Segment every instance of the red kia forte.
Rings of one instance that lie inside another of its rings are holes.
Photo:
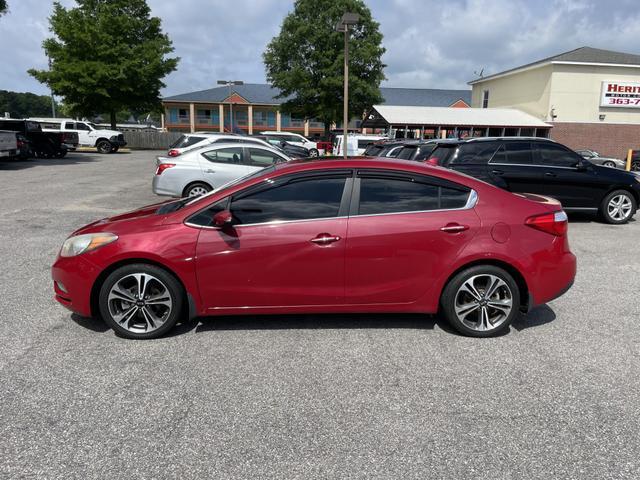
[[[506,329],[518,313],[561,296],[573,283],[577,261],[570,251],[567,236],[567,218],[559,203],[545,197],[516,195],[450,170],[402,160],[354,158],[291,162],[264,169],[202,197],[163,203],[92,223],[75,232],[65,242],[52,269],[56,300],[81,316],[100,316],[121,336],[138,339],[159,337],[183,319],[207,315],[375,312],[401,312],[440,313],[462,334],[486,338]]]

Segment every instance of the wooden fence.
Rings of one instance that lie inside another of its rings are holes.
[[[139,131],[128,131],[124,133],[125,140],[128,148],[135,149],[165,150],[180,137],[183,133],[175,132],[161,132]]]

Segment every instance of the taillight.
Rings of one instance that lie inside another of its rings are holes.
[[[541,231],[558,236],[562,236],[566,234],[568,229],[568,219],[566,213],[563,211],[559,211],[534,216],[527,218],[525,222],[526,225]]]
[[[180,151],[179,151],[175,149],[172,149],[168,151],[168,156],[172,157],[176,157],[180,155],[181,155]]]
[[[167,169],[175,166],[175,164],[167,163],[162,163],[157,166],[156,175],[161,175],[163,171],[164,171]]]

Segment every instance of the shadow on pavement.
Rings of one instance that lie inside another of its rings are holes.
[[[91,317],[92,318],[85,317],[72,313],[71,318],[75,323],[89,330],[100,333],[103,333],[110,329],[106,323],[99,318]]]
[[[512,327],[518,331],[521,331],[529,328],[541,326],[550,323],[556,319],[556,313],[547,305],[542,305],[532,309],[528,314],[518,316],[512,324]]]
[[[26,160],[13,160],[9,161],[5,160],[0,161],[0,171],[3,170],[7,171],[12,170],[21,170],[41,166],[71,165],[74,164],[87,163],[95,160],[92,156],[81,153],[73,153],[75,154],[70,154],[61,159],[38,159],[34,158]]]

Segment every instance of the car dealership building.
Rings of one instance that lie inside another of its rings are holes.
[[[550,137],[574,149],[586,148],[595,150],[605,156],[624,158],[629,148],[637,149],[640,145],[640,55],[584,47],[472,81],[472,108],[516,108],[552,125]]]

